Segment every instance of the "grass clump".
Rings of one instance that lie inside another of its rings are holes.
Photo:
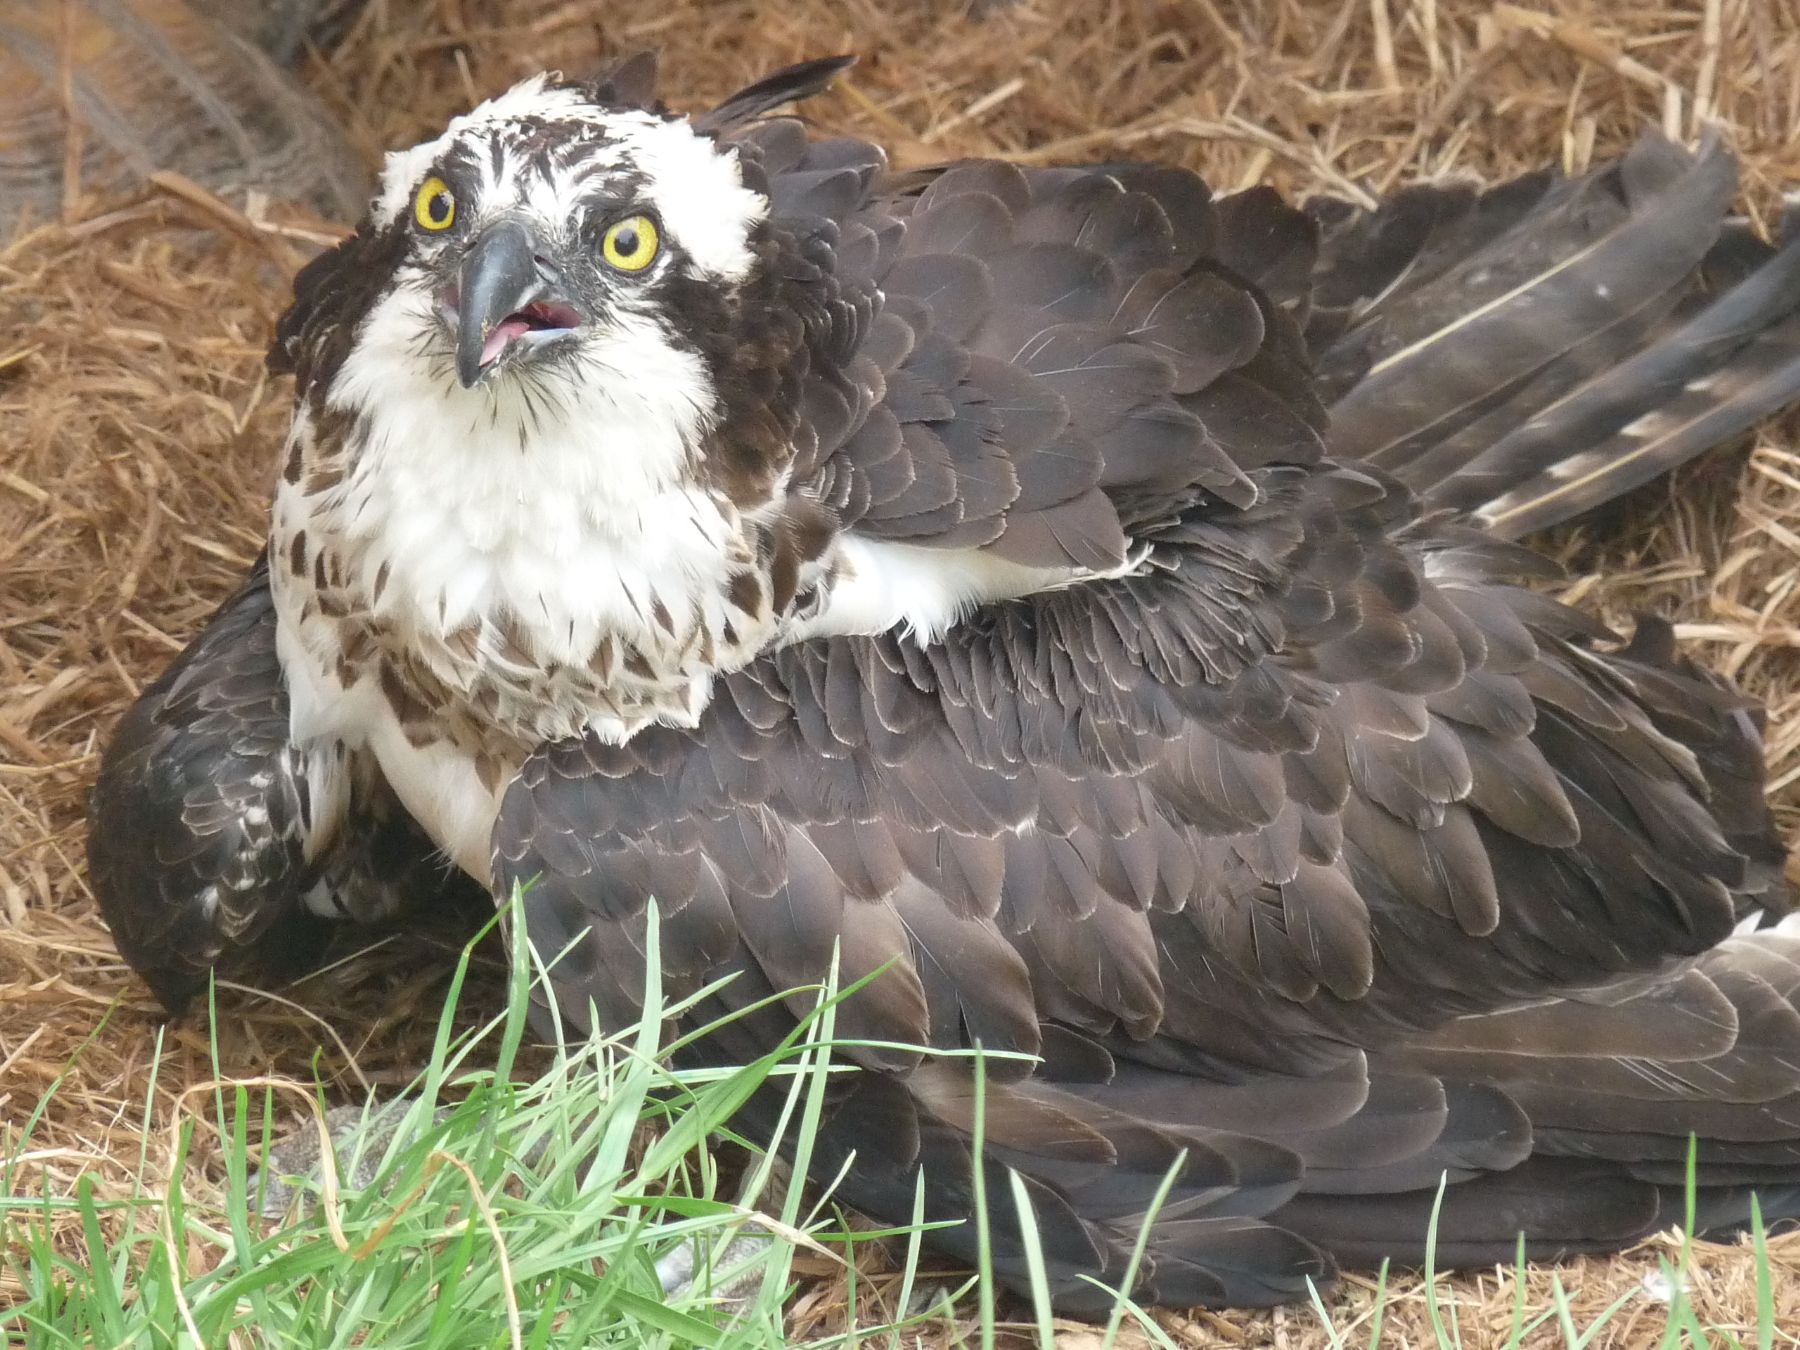
[[[718,1152],[732,1113],[771,1080],[785,1085],[784,1152],[804,1171],[834,1065],[836,994],[827,988],[789,1040],[743,1069],[692,1071],[672,1067],[663,1029],[687,1007],[651,984],[639,1024],[620,1035],[559,1044],[541,1073],[518,1073],[534,977],[526,944],[516,944],[506,1009],[469,1033],[452,1030],[470,956],[457,968],[426,1066],[400,1102],[373,1109],[334,1141],[318,1093],[288,1079],[217,1079],[182,1094],[217,1130],[217,1191],[191,1185],[203,1123],[190,1109],[158,1128],[145,1108],[146,1147],[129,1194],[108,1196],[85,1175],[70,1194],[26,1186],[32,1127],[56,1089],[47,1094],[0,1170],[0,1257],[16,1303],[0,1317],[10,1344],[31,1347],[380,1347],[455,1350],[465,1347],[830,1347],[859,1345],[1053,1345],[1072,1334],[1085,1346],[1179,1346],[1164,1323],[1122,1299],[1104,1329],[1080,1330],[1052,1316],[1040,1256],[1030,1262],[1038,1288],[1015,1304],[979,1275],[926,1300],[922,1222],[885,1232],[853,1227],[797,1186],[780,1187],[772,1153],[734,1168]],[[1512,1325],[1468,1338],[1438,1274],[1426,1270],[1431,1342],[1439,1350],[1604,1347],[1625,1331],[1635,1344],[1767,1350],[1800,1342],[1777,1322],[1769,1248],[1759,1215],[1755,1223],[1756,1327],[1748,1339],[1704,1324],[1687,1293],[1688,1245],[1662,1269],[1666,1303],[1647,1290],[1625,1295],[1580,1325],[1559,1279],[1546,1305],[1527,1308],[1522,1256]],[[329,1160],[278,1220],[260,1219],[269,1179],[252,1162],[268,1155],[280,1103],[304,1099]],[[1312,1306],[1332,1350],[1414,1342],[1389,1335],[1385,1267],[1371,1308],[1353,1321],[1315,1290]],[[843,1304],[796,1337],[794,1296],[808,1284],[794,1263],[802,1253],[829,1266]],[[898,1253],[899,1268],[876,1284],[862,1275],[858,1248],[880,1240]],[[1023,1184],[1006,1196],[977,1195],[985,1273],[989,1211],[997,1203],[1030,1213]],[[151,1173],[151,1129],[173,1131],[170,1167]],[[674,1262],[693,1271],[685,1283],[665,1278]],[[647,968],[658,969],[653,923]]]
[[[513,1082],[530,999],[524,944],[520,944],[506,1011],[469,1035],[451,1032],[468,956],[453,983],[427,1065],[401,1103],[368,1112],[346,1138],[321,1144],[333,1164],[302,1185],[306,1199],[275,1224],[263,1224],[255,1152],[268,1153],[281,1097],[301,1094],[325,1132],[324,1106],[298,1084],[262,1078],[198,1085],[182,1098],[210,1097],[224,1177],[222,1205],[203,1208],[188,1195],[197,1123],[191,1113],[165,1127],[179,1133],[166,1176],[140,1175],[131,1195],[105,1199],[85,1176],[73,1195],[27,1194],[20,1183],[31,1127],[8,1157],[0,1192],[0,1233],[14,1282],[26,1295],[3,1320],[14,1343],[36,1346],[357,1346],[440,1348],[479,1346],[783,1346],[793,1253],[878,1239],[800,1211],[800,1188],[775,1196],[773,1162],[765,1156],[731,1193],[713,1145],[721,1127],[747,1096],[771,1078],[786,1079],[796,1156],[803,1160],[830,1068],[834,1000],[826,999],[790,1040],[753,1065],[727,1072],[675,1070],[660,1039],[665,1018],[683,1011],[651,987],[640,1024],[623,1035],[558,1046],[545,1072]],[[692,1261],[695,1279],[667,1296],[656,1263],[675,1254]],[[759,1230],[784,1239],[750,1246],[733,1240]],[[713,1295],[726,1284],[751,1292],[726,1304]],[[79,1242],[57,1239],[77,1214]]]

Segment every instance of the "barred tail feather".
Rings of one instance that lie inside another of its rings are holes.
[[[1340,458],[1361,458],[1399,476],[1432,507],[1468,512],[1498,536],[1515,537],[1566,520],[1604,503],[1733,438],[1800,397],[1800,229],[1791,217],[1779,243],[1768,246],[1724,212],[1736,182],[1736,162],[1717,139],[1690,155],[1652,132],[1620,160],[1575,180],[1536,175],[1478,194],[1468,189],[1416,187],[1365,213],[1331,201],[1311,204],[1323,231],[1308,336],[1332,409],[1332,449]]]

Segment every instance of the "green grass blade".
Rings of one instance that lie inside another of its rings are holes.
[[[1307,1285],[1310,1302],[1319,1319],[1331,1350],[1347,1350],[1347,1346],[1325,1305],[1316,1283],[1308,1276]]]
[[[1752,1231],[1756,1282],[1757,1350],[1773,1350],[1776,1331],[1776,1313],[1767,1237],[1758,1196],[1753,1193],[1751,1197]]]
[[[1039,1350],[1055,1350],[1055,1335],[1047,1271],[1034,1208],[1024,1179],[1016,1170],[1008,1168],[1008,1172],[1014,1206],[1019,1219],[1021,1236],[1029,1279]]]
[[[1453,1344],[1443,1320],[1440,1304],[1436,1264],[1436,1251],[1440,1214],[1448,1183],[1448,1172],[1441,1175],[1427,1225],[1425,1260],[1425,1275],[1428,1317],[1437,1345],[1447,1350]]]

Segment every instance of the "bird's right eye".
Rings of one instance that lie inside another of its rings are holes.
[[[420,188],[415,199],[415,220],[421,228],[433,232],[441,232],[450,228],[455,218],[455,199],[447,183],[440,177],[434,176],[427,179]]]

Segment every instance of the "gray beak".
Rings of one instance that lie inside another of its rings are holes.
[[[511,343],[532,330],[575,327],[573,311],[553,293],[554,269],[544,260],[544,249],[528,226],[516,220],[501,220],[481,231],[461,264],[457,324],[457,372],[462,385],[472,388]]]

